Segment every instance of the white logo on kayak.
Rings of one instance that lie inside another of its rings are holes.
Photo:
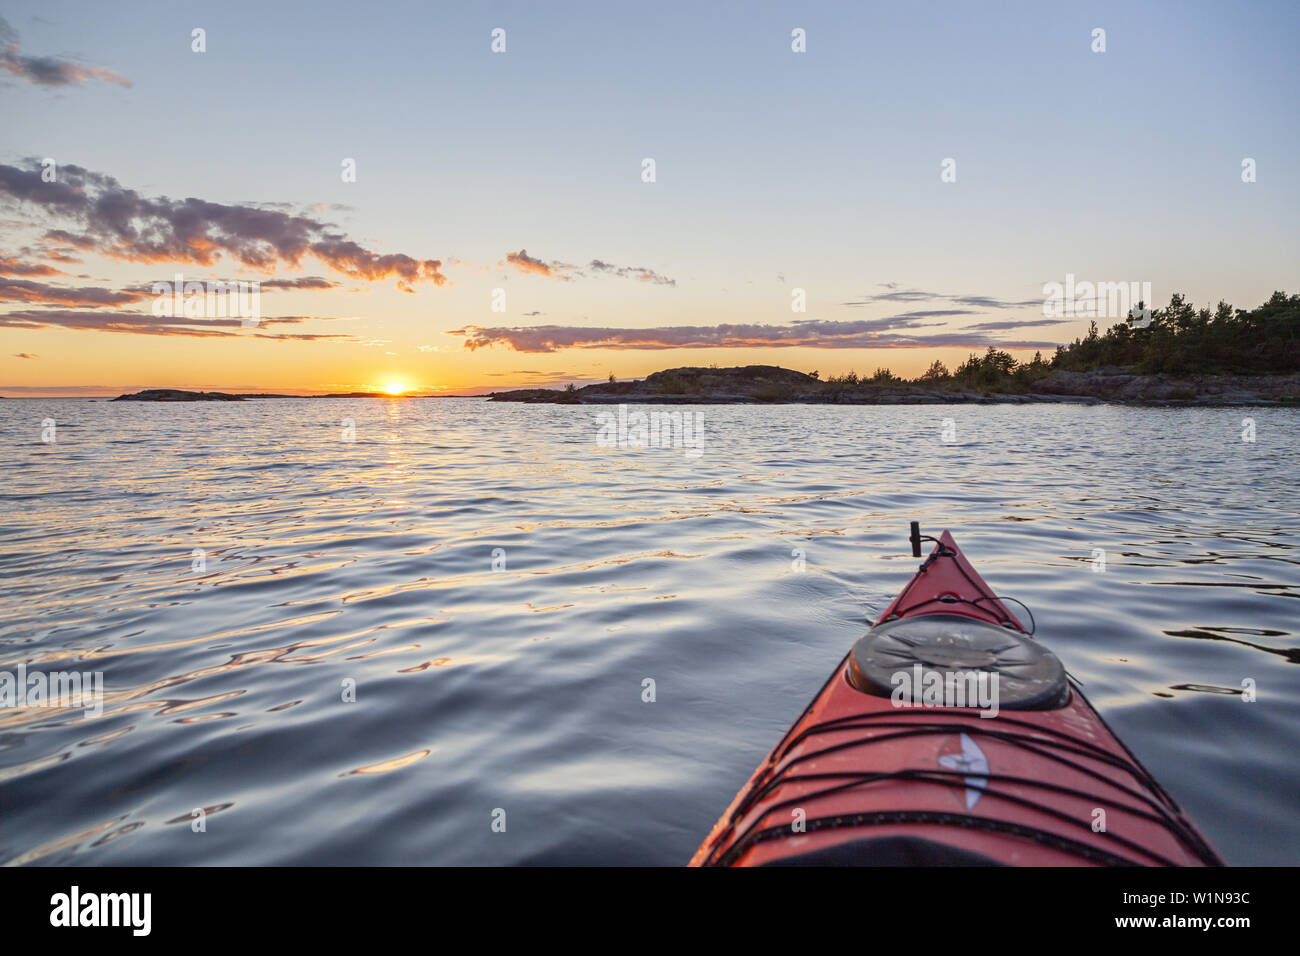
[[[963,779],[966,784],[965,799],[967,810],[973,809],[987,784],[987,777],[981,775],[989,773],[989,765],[987,757],[969,735],[962,733],[960,736],[961,752],[940,754],[938,764],[945,769],[971,774]]]

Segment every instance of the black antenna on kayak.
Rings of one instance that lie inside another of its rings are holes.
[[[922,553],[922,542],[932,542],[940,546],[939,555],[948,556],[954,553],[945,547],[940,539],[927,535],[920,535],[919,521],[911,521],[909,540],[911,544],[913,557],[920,557]]]

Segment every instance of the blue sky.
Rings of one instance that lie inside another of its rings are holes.
[[[970,348],[560,348],[539,355],[501,346],[467,351],[453,329],[533,326],[639,328],[884,319],[900,313],[897,303],[845,304],[893,288],[1015,302],[1042,299],[1042,284],[1071,274],[1098,281],[1150,281],[1158,305],[1178,290],[1202,306],[1224,299],[1246,308],[1295,283],[1300,254],[1298,5],[1182,3],[1049,4],[539,4],[44,3],[0,5],[25,54],[63,57],[121,73],[130,87],[95,80],[54,87],[0,74],[5,117],[0,164],[47,156],[110,176],[139,194],[304,210],[338,203],[322,216],[367,249],[447,262],[448,284],[404,294],[390,281],[351,281],[344,291],[296,294],[283,310],[345,322],[352,341],[210,343],[181,336],[135,336],[86,328],[1,328],[0,388],[142,383],[327,387],[393,377],[435,387],[572,378],[636,375],[671,365],[761,361],[825,371],[887,364],[908,372]],[[544,262],[583,266],[593,260],[654,271],[676,285],[590,275],[557,280],[496,265],[519,249]],[[115,289],[157,277],[159,264],[87,258],[80,273]],[[12,254],[48,225],[38,209],[5,209],[0,253]],[[121,371],[130,381],[86,381],[92,356],[147,346],[145,360]],[[1028,306],[955,316],[923,333],[948,332],[982,321],[1042,315]],[[1016,330],[1015,341],[1067,341],[1087,322]],[[791,288],[807,289],[808,313],[790,313]],[[491,289],[509,291],[507,312],[489,311]],[[191,28],[207,30],[207,53],[190,52]],[[507,53],[490,53],[490,30],[506,29]],[[1242,158],[1256,159],[1258,182],[1241,183]],[[807,53],[790,51],[792,28],[807,30]],[[342,158],[357,159],[357,182],[340,181]],[[640,182],[642,158],[655,158],[657,182]],[[940,182],[940,162],[956,159],[957,182]],[[1095,27],[1106,29],[1106,52],[1090,50]],[[331,275],[309,263],[293,274]],[[235,366],[258,381],[230,381]],[[179,377],[158,382],[162,364]]]

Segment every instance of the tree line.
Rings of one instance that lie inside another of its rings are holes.
[[[952,372],[938,359],[919,378],[907,380],[881,367],[870,376],[859,377],[855,371],[825,379],[830,387],[901,384],[944,385],[970,389],[1025,388],[1054,370],[1085,371],[1106,367],[1120,367],[1137,374],[1182,376],[1204,374],[1283,374],[1300,371],[1300,295],[1277,292],[1259,307],[1249,310],[1237,309],[1221,300],[1214,310],[1193,307],[1181,294],[1173,294],[1168,306],[1147,311],[1145,303],[1138,303],[1123,321],[1100,333],[1095,319],[1084,337],[1058,347],[1049,361],[1038,351],[1029,362],[1020,362],[1010,353],[990,345],[984,354],[972,354]]]

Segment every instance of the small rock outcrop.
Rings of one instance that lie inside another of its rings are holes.
[[[245,400],[243,396],[228,393],[193,391],[177,389],[147,389],[139,392],[119,396],[111,401],[187,402],[196,401],[241,401]]]

